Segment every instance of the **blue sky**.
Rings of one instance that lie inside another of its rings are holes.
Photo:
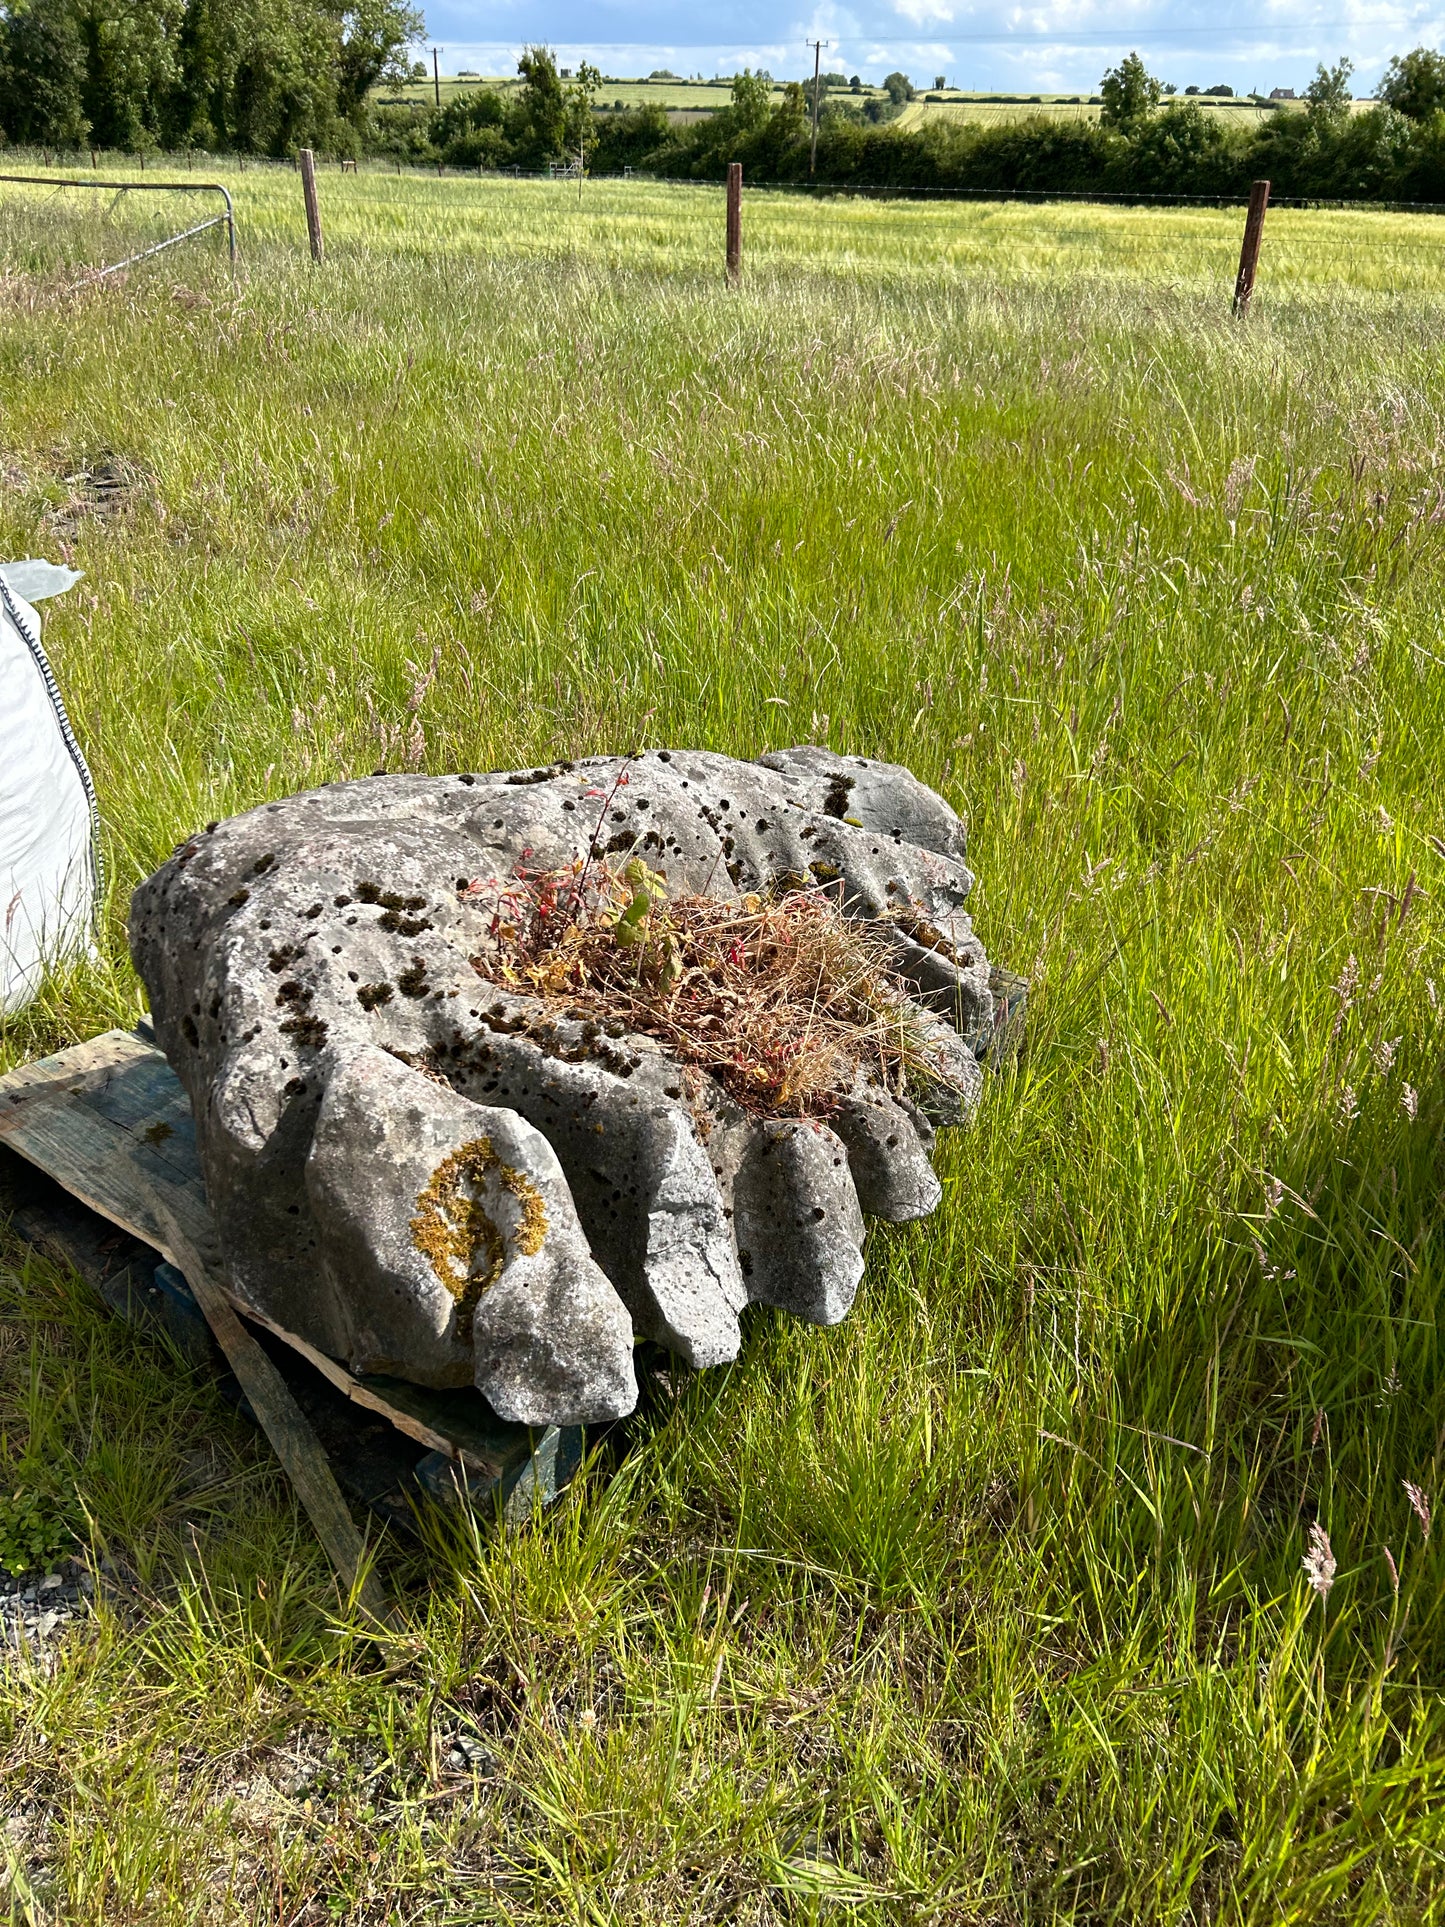
[[[1023,92],[1092,90],[1106,67],[1136,46],[1156,73],[1180,87],[1228,82],[1238,90],[1305,85],[1318,62],[1349,56],[1356,63],[1356,93],[1370,93],[1391,54],[1445,39],[1445,0],[1434,9],[1386,0],[1262,0],[1262,4],[1152,5],[1134,0],[1051,0],[1039,5],[988,4],[986,0],[749,0],[720,9],[686,0],[432,0],[425,8],[430,43],[441,45],[443,71],[510,72],[522,46],[533,41],[551,45],[566,64],[592,58],[607,75],[632,76],[665,66],[679,73],[729,74],[744,65],[764,66],[780,77],[799,77],[813,62],[805,43],[819,37],[831,42],[824,65],[875,80],[898,67],[926,86],[938,74],[965,88]]]

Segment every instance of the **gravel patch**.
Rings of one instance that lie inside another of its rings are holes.
[[[80,1561],[67,1559],[46,1573],[33,1573],[16,1577],[0,1571],[0,1661],[27,1648],[32,1654],[52,1656],[72,1622],[89,1614],[95,1588],[91,1573]]]

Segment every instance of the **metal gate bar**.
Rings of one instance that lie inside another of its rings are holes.
[[[225,204],[224,212],[124,259],[88,273],[75,285],[80,288],[218,225],[226,225],[231,270],[234,277],[236,262],[236,236],[233,204],[229,191],[219,183],[139,182],[118,184],[113,180],[7,174],[0,174],[0,183],[59,188],[76,188],[121,194],[136,192],[219,193]]]

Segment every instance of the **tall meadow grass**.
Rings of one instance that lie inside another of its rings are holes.
[[[1250,322],[1229,317],[1235,215],[749,198],[744,286],[721,284],[722,201],[709,189],[324,177],[329,262],[310,268],[294,175],[237,175],[245,267],[236,289],[206,248],[73,296],[70,269],[158,216],[39,216],[0,199],[10,270],[0,290],[0,548],[72,557],[86,581],[47,611],[46,636],[103,798],[111,882],[102,952],[0,1034],[4,1065],[138,1014],[122,933],[128,890],[198,823],[347,773],[496,767],[667,742],[750,755],[802,740],[908,763],[968,818],[983,942],[1032,981],[1025,1045],[941,1156],[946,1202],[926,1224],[873,1231],[857,1309],[830,1333],[756,1315],[735,1368],[655,1390],[626,1460],[598,1464],[546,1518],[388,1553],[410,1629],[381,1654],[345,1617],[264,1451],[207,1386],[91,1310],[78,1283],[12,1244],[4,1272],[3,1448],[72,1482],[117,1583],[57,1667],[0,1674],[0,1774],[15,1917],[94,1921],[790,1921],[1137,1921],[1402,1922],[1440,1918],[1445,1569],[1420,1507],[1440,1486],[1445,659],[1445,271],[1433,223],[1382,215],[1272,214]],[[1329,1535],[1333,1584],[1309,1584],[1310,1527]]]

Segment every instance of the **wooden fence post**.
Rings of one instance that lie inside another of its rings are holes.
[[[1247,312],[1254,288],[1264,222],[1271,186],[1270,180],[1258,180],[1252,183],[1233,302],[1233,313],[1242,318]]]
[[[727,181],[726,242],[727,275],[730,284],[739,284],[741,273],[742,243],[742,165],[732,161],[728,166]]]
[[[299,155],[303,192],[311,255],[314,262],[321,263],[324,257],[324,246],[315,173],[314,151],[309,148],[302,148]]]

